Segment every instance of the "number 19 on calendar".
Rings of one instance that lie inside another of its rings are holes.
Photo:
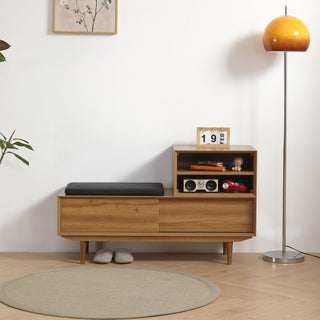
[[[218,128],[212,127],[208,128],[202,127],[198,127],[197,130],[197,147],[202,147],[200,148],[209,147],[229,147],[230,145],[230,128]]]

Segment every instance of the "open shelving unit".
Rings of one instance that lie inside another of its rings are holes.
[[[197,146],[187,146],[181,145],[179,146],[174,146],[174,176],[173,178],[174,184],[173,188],[175,196],[196,197],[214,197],[219,198],[223,197],[228,198],[256,198],[257,157],[257,151],[253,148],[249,146],[231,146],[227,148],[197,148]],[[183,187],[183,183],[184,179],[215,179],[219,181],[218,192],[184,192]],[[195,171],[190,169],[190,166],[194,164],[202,163],[205,162],[218,162],[223,163],[224,171]],[[225,180],[231,180],[237,183],[243,184],[250,189],[246,192],[224,192],[221,186]],[[239,157],[243,158],[242,171],[232,171],[233,161],[235,157]]]

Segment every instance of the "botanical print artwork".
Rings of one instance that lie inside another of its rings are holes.
[[[116,33],[117,5],[117,0],[55,0],[54,32],[69,32],[92,33]]]

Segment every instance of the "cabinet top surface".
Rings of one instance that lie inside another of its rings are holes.
[[[208,193],[192,193],[194,194],[186,193],[182,193],[178,195],[173,195],[173,189],[165,189],[164,195],[160,196],[145,196],[133,195],[129,196],[123,195],[66,195],[62,191],[58,196],[58,198],[63,199],[121,199],[119,200],[128,199],[126,200],[133,199],[137,200],[142,199],[151,199],[149,200],[155,199],[159,200],[160,199],[190,200],[195,199],[193,200],[200,199],[206,200],[215,199],[234,199],[235,197],[238,199],[254,199],[257,197],[251,193]]]
[[[205,148],[197,147],[197,145],[174,145],[173,147],[174,151],[189,152],[250,152],[255,151],[257,150],[252,147],[247,145],[230,145],[230,147],[221,147],[217,148],[213,147],[210,148],[206,147]]]

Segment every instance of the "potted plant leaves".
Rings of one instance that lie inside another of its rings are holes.
[[[1,151],[0,162],[0,166],[1,164],[5,155],[10,154],[14,155],[15,157],[24,163],[24,164],[29,165],[29,162],[18,154],[16,153],[20,146],[21,147],[26,148],[33,151],[33,149],[29,143],[29,142],[23,139],[19,138],[14,138],[15,130],[14,130],[9,139],[5,138],[7,137],[1,133],[0,134],[1,135],[0,140],[0,145]]]

